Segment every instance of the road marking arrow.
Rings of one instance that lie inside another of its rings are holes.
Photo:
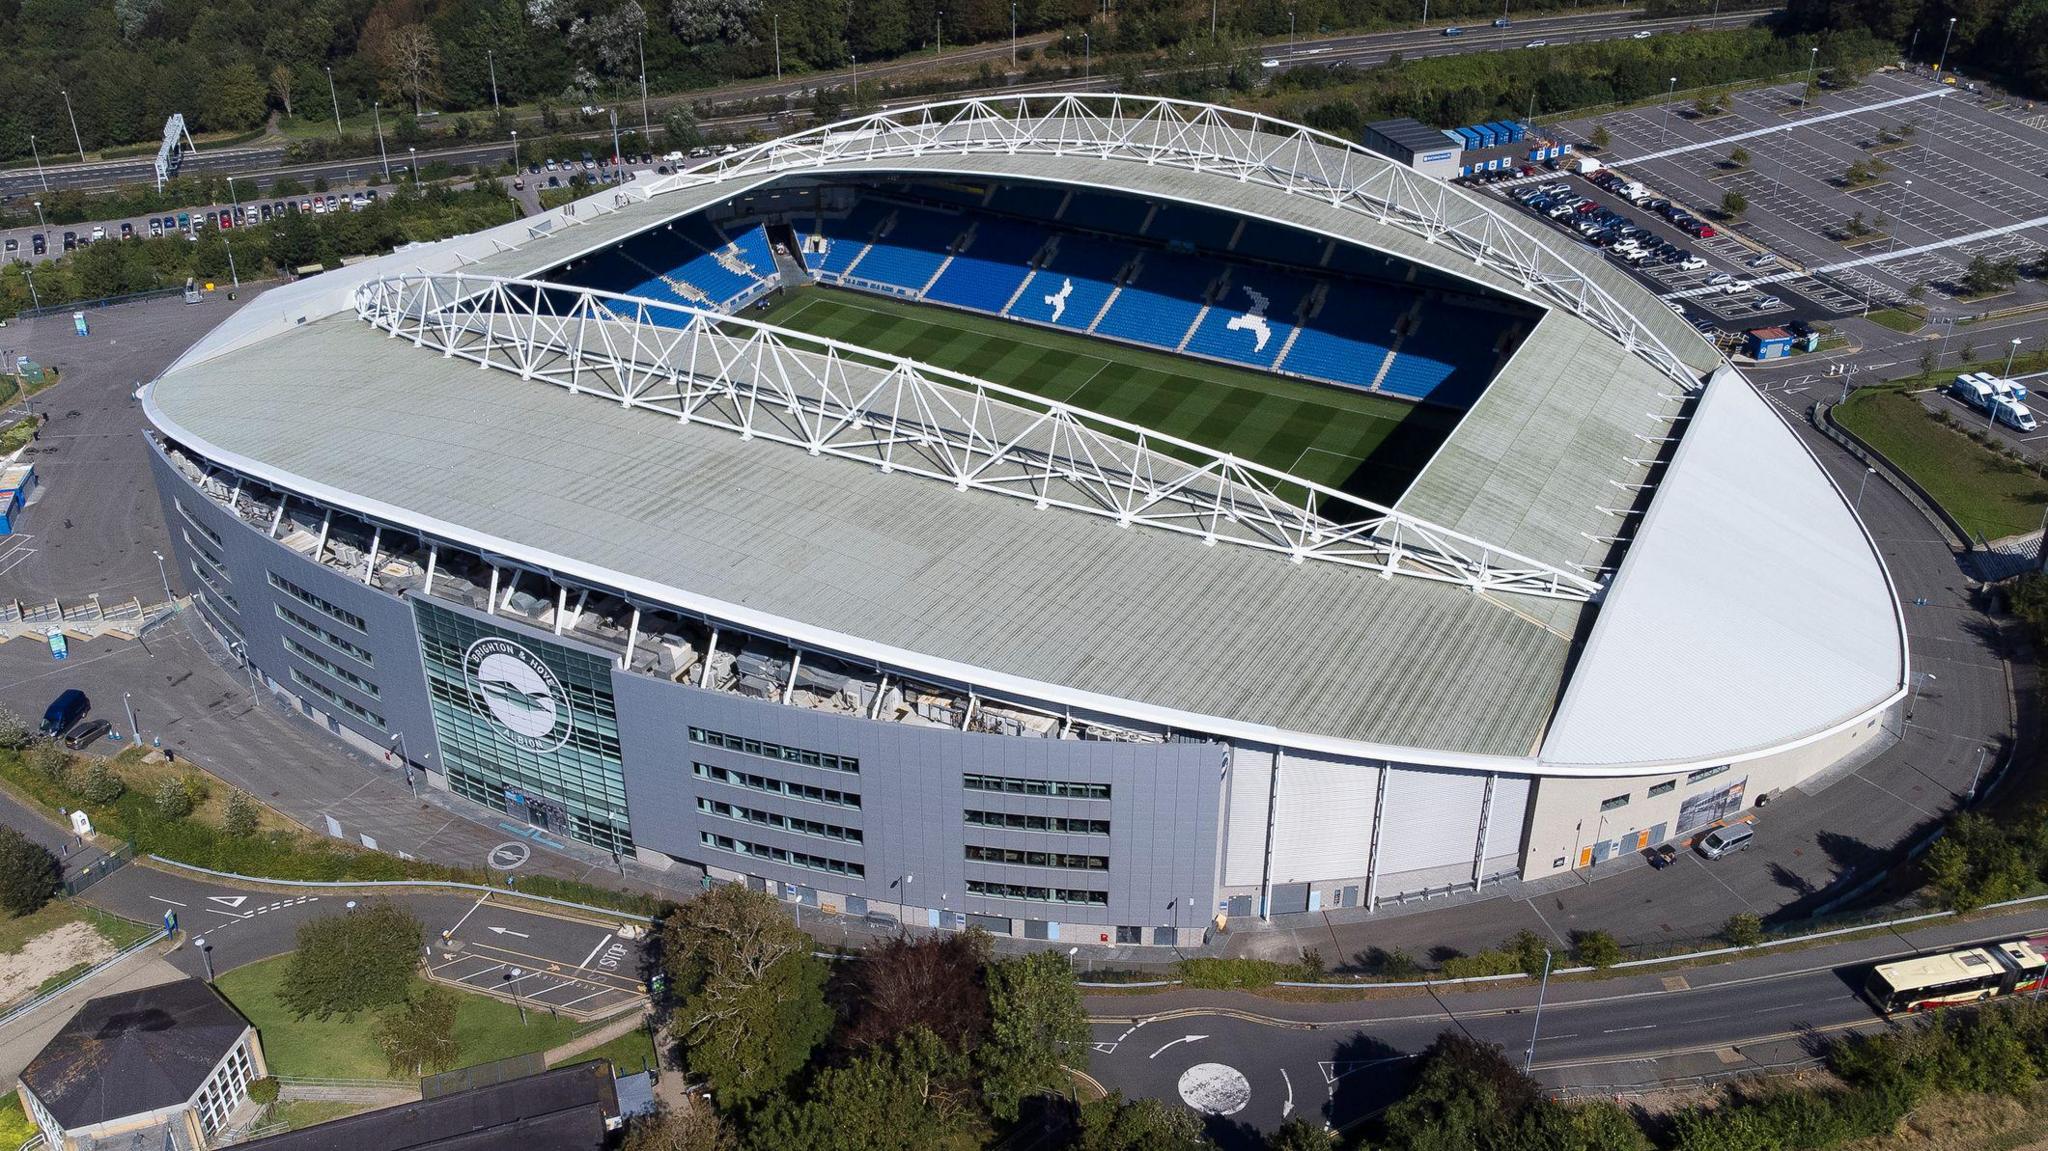
[[[1280,1068],[1287,1094],[1283,1106],[1282,1118],[1284,1120],[1290,1116],[1294,1108],[1294,1095],[1291,1080],[1285,1068]]]
[[[511,935],[523,939],[531,937],[525,933],[518,932],[507,928],[495,926],[492,926],[487,929],[501,935]]]
[[[246,901],[247,897],[239,895],[230,897],[214,896],[208,897],[210,901],[218,903],[230,908],[238,908]]]
[[[1171,1041],[1163,1045],[1148,1058],[1155,1059],[1171,1047],[1183,1043],[1190,1043],[1208,1038],[1206,1035],[1187,1035]]]

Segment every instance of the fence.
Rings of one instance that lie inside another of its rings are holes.
[[[64,880],[63,889],[67,896],[76,896],[129,863],[134,855],[133,843],[124,841],[110,853],[82,868],[78,874],[68,877]]]
[[[27,309],[18,312],[18,318],[25,319],[64,315],[74,312],[183,295],[183,285],[172,288],[158,289]]]
[[[1849,429],[1835,422],[1831,415],[1833,404],[1818,401],[1813,408],[1813,424],[1824,434],[1862,462],[1876,470],[1920,508],[1927,518],[1951,537],[1950,543],[1965,551],[1973,550],[1972,536],[1930,493],[1882,454],[1865,443]]]
[[[4,1028],[17,1019],[41,1007],[76,985],[120,964],[137,953],[166,938],[167,933],[159,926],[153,933],[113,956],[90,968],[76,977],[15,1007],[0,1015],[0,1028]]]

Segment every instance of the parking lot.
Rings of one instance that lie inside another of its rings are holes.
[[[1938,312],[1959,290],[1957,283],[1973,256],[2030,259],[2048,243],[2048,195],[2041,182],[2048,165],[2048,119],[2026,104],[1936,84],[1926,75],[1891,71],[1872,75],[1855,88],[1826,90],[1802,109],[1798,82],[1734,93],[1722,114],[1699,117],[1690,102],[1624,111],[1551,126],[1567,139],[1584,139],[1602,125],[1613,139],[1604,159],[1662,195],[1707,213],[1718,207],[1725,193],[1739,190],[1749,203],[1732,242],[1777,254],[1785,262],[1763,286],[1775,295],[1800,297],[1821,315],[1903,302],[1917,283]],[[2048,296],[2048,290],[2024,280],[1994,306],[2004,307]],[[1853,163],[1870,166],[1877,159],[1885,166],[1874,179],[1849,187],[1843,178]],[[1858,213],[1873,234],[1849,242],[1849,220]],[[1750,163],[1739,168],[1728,161],[1737,144],[1749,153]]]
[[[639,930],[623,922],[602,924],[479,900],[435,941],[428,964],[431,977],[505,997],[515,997],[526,1006],[582,1019],[607,1015],[643,998],[647,990],[643,977],[644,951]]]

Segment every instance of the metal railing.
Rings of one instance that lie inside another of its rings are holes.
[[[287,887],[304,887],[338,889],[369,888],[430,888],[468,891],[543,903],[576,910],[611,919],[623,919],[651,925],[656,921],[650,916],[547,896],[465,882],[421,879],[395,880],[351,880],[329,881],[284,879],[245,875],[202,867],[152,854],[146,858],[162,865],[220,879]]]
[[[86,970],[74,978],[19,1005],[0,1015],[0,1029],[4,1029],[14,1021],[40,1008],[79,984],[122,963],[137,953],[166,938],[167,934],[160,926],[148,936]]]

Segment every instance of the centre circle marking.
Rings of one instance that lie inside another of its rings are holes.
[[[1236,1114],[1249,1104],[1251,1093],[1250,1084],[1244,1075],[1236,1069],[1227,1065],[1212,1062],[1197,1064],[1187,1069],[1178,1080],[1178,1094],[1189,1107],[1206,1114],[1225,1116]]]
[[[530,848],[523,844],[515,842],[506,842],[494,846],[486,856],[487,867],[502,871],[511,871],[525,864],[530,858]]]

